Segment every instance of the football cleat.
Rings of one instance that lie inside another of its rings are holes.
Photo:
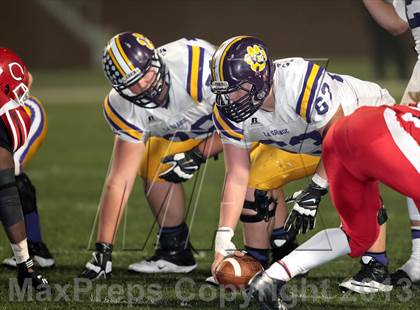
[[[145,260],[131,264],[129,265],[128,270],[133,272],[142,273],[188,273],[194,270],[197,266],[196,262],[193,256],[191,249],[187,249],[179,252],[175,251],[167,251],[158,249],[153,256]]]
[[[206,283],[213,286],[219,286],[219,284],[217,280],[212,276],[210,276],[206,278],[205,283]]]
[[[95,280],[102,277],[105,279],[111,277],[112,273],[112,245],[103,243],[96,243],[96,251],[92,253],[92,258],[90,262],[86,263],[85,268],[82,272],[79,277],[84,278],[91,280]]]
[[[411,287],[412,283],[412,281],[408,274],[403,270],[402,269],[398,269],[398,270],[391,274],[391,282],[394,286],[407,287]]]
[[[406,263],[393,273],[391,275],[391,280],[393,285],[400,286],[411,286],[412,283],[420,281],[420,260],[416,258],[412,255],[409,260]]]
[[[187,225],[183,224],[179,230],[169,233],[158,235],[158,243],[157,248],[153,256],[147,259],[129,265],[128,270],[133,272],[144,273],[188,273],[194,270],[197,266],[197,265],[192,252],[192,247],[188,239],[189,234]]]
[[[25,285],[31,285],[35,290],[40,291],[44,291],[50,289],[48,282],[42,275],[36,274],[33,270],[34,263],[33,263],[32,259],[28,259],[27,261],[17,264],[18,275],[17,276],[18,283],[21,288],[25,287]]]
[[[376,261],[373,257],[367,256],[362,256],[361,261],[361,270],[353,277],[339,284],[339,288],[344,292],[349,291],[349,290],[360,294],[376,293],[381,292],[390,292],[393,288],[387,267],[380,263]]]
[[[257,301],[260,305],[262,309],[267,310],[288,309],[288,299],[285,295],[283,288],[285,284],[285,281],[278,280],[271,278],[263,271],[258,273],[250,280],[249,285],[249,293],[251,297]]]
[[[45,243],[41,242],[32,242],[28,239],[28,246],[29,254],[33,260],[36,265],[41,268],[50,268],[55,265],[55,261],[53,257]],[[14,256],[12,256],[3,260],[2,264],[8,267],[15,268],[17,267],[16,261]]]

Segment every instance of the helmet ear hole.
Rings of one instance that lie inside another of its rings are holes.
[[[256,94],[256,98],[259,100],[261,100],[265,98],[266,96],[266,91],[262,90],[260,91]]]
[[[10,85],[8,84],[6,84],[4,90],[4,92],[7,96],[9,94],[10,90]]]

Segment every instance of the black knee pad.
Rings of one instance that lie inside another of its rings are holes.
[[[35,187],[34,187],[29,178],[25,173],[21,173],[20,175],[16,176],[16,185],[18,189],[19,194],[22,206],[23,214],[25,215],[33,212],[37,212],[36,193]]]
[[[254,193],[255,200],[253,202],[245,200],[243,208],[252,210],[256,212],[256,214],[252,215],[241,214],[240,220],[245,223],[254,223],[259,222],[264,220],[264,221],[268,222],[270,218],[272,218],[275,214],[276,209],[277,205],[277,201],[271,197],[269,198],[266,191],[256,189]],[[269,210],[269,206],[274,202],[274,208],[271,210]]]
[[[381,225],[385,224],[388,218],[386,210],[384,206],[382,206],[379,210],[378,212],[377,219],[379,225]]]
[[[3,223],[6,228],[11,226],[23,220],[23,215],[21,203],[17,187],[14,173],[14,169],[0,170],[0,219]]]

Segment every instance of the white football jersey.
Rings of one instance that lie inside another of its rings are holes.
[[[104,115],[116,135],[125,141],[137,143],[146,141],[149,136],[157,136],[176,141],[182,141],[193,138],[202,139],[211,135],[214,130],[212,119],[212,108],[215,98],[210,89],[210,60],[216,48],[208,42],[198,39],[180,39],[158,48],[158,53],[169,74],[169,101],[166,106],[153,109],[142,108],[132,103],[121,96],[113,88],[105,99],[103,105]]]
[[[345,114],[350,114],[360,106],[367,105],[375,106],[384,104],[393,105],[395,101],[386,90],[374,83],[359,80],[350,76],[333,74],[328,72],[319,66],[302,58],[290,58],[275,61],[275,72],[272,86],[275,98],[275,112],[268,112],[260,109],[244,122],[238,123],[232,122],[223,115],[215,105],[213,119],[216,127],[222,138],[223,143],[230,143],[243,148],[249,148],[252,142],[259,142],[267,144],[295,153],[320,154],[322,139],[319,130],[328,123],[341,105]]]
[[[398,14],[403,20],[407,21],[410,27],[415,43],[415,48],[417,52],[419,61],[420,59],[420,0],[393,0],[393,4]]]

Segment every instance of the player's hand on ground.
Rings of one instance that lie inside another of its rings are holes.
[[[191,150],[186,152],[174,154],[167,156],[160,161],[163,163],[168,164],[171,166],[159,175],[159,176],[169,182],[176,183],[180,183],[188,180],[192,178],[195,171],[197,171],[202,163],[204,163],[206,160],[196,147]]]
[[[289,231],[294,230],[297,234],[300,233],[304,234],[315,227],[317,210],[322,197],[328,192],[325,188],[321,187],[312,181],[311,181],[307,187],[303,190],[297,191],[290,197],[286,198],[286,203],[293,203],[293,208],[288,217],[285,224],[285,229]]]

